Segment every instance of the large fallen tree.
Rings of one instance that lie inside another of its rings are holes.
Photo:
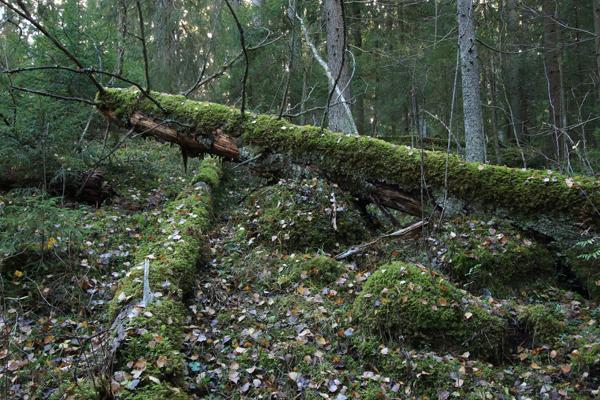
[[[208,152],[236,162],[247,162],[259,160],[262,165],[284,160],[286,166],[299,165],[338,183],[362,200],[418,215],[422,213],[421,198],[428,205],[462,211],[484,211],[513,217],[543,233],[559,238],[556,228],[566,226],[571,228],[596,230],[600,225],[600,182],[597,178],[578,176],[564,176],[552,171],[521,169],[467,162],[443,152],[427,151],[396,145],[367,136],[344,135],[312,126],[299,126],[273,116],[247,114],[243,118],[238,110],[220,104],[192,101],[180,96],[152,93],[151,98],[133,89],[107,89],[98,95],[96,100],[97,108],[109,119],[134,130],[179,145],[186,156],[197,156]]]

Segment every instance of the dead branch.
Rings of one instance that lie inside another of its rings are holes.
[[[385,239],[396,238],[405,238],[412,235],[416,234],[416,231],[427,225],[427,222],[421,220],[409,226],[393,232],[388,234],[383,235],[371,241],[367,242],[351,247],[346,251],[335,256],[335,260],[342,260],[360,252],[369,247]]]

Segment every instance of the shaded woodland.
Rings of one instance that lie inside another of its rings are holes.
[[[228,399],[232,398],[381,399],[592,399],[600,394],[600,1],[526,0],[364,0],[66,0],[58,1],[0,0],[0,397],[8,399]]]

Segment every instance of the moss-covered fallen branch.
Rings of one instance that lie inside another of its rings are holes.
[[[107,117],[138,130],[179,144],[191,155],[207,152],[240,161],[262,154],[277,153],[295,163],[313,166],[326,175],[341,180],[346,179],[363,186],[384,184],[393,189],[419,197],[422,181],[420,177],[423,170],[427,188],[440,205],[445,186],[451,198],[463,202],[463,207],[509,213],[529,217],[555,219],[562,216],[574,222],[598,228],[600,224],[600,181],[596,178],[579,176],[569,177],[550,171],[520,169],[466,162],[455,156],[448,156],[442,152],[417,150],[365,136],[355,136],[332,132],[311,126],[298,126],[269,115],[249,115],[243,120],[237,110],[222,105],[188,100],[183,97],[153,93],[166,112],[159,110],[154,103],[131,89],[108,89],[97,97],[98,107]],[[162,133],[157,130],[158,126],[164,128]]]
[[[108,307],[108,319],[113,321],[110,355],[114,358],[112,371],[126,371],[129,378],[115,386],[119,391],[113,394],[122,399],[187,399],[185,392],[177,387],[184,373],[185,365],[181,352],[185,309],[183,295],[190,291],[202,247],[202,235],[209,228],[212,203],[212,190],[219,184],[221,173],[221,162],[218,158],[207,157],[202,161],[199,171],[188,188],[166,207],[167,218],[161,221],[160,230],[153,240],[143,245],[138,253],[135,266],[119,282],[118,289]],[[149,261],[148,276],[149,287],[152,293],[152,301],[147,304],[141,304],[144,290],[144,262]]]

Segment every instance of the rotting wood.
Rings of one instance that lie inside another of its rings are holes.
[[[236,162],[243,162],[264,154],[256,163],[264,164],[275,158],[285,159],[285,164],[313,169],[360,199],[371,201],[414,215],[422,215],[420,199],[423,194],[428,203],[425,207],[445,207],[447,212],[481,212],[513,217],[523,222],[522,226],[553,236],[553,226],[568,225],[574,234],[587,229],[596,230],[600,227],[600,182],[597,178],[578,176],[567,177],[552,171],[522,169],[468,162],[456,156],[434,151],[417,151],[409,147],[395,145],[371,137],[346,135],[310,126],[298,126],[273,116],[248,114],[244,119],[236,109],[213,103],[192,101],[180,96],[152,93],[153,98],[161,104],[159,108],[135,89],[107,89],[97,97],[97,107],[107,116],[120,124],[181,145],[192,156],[207,153],[215,154]]]

